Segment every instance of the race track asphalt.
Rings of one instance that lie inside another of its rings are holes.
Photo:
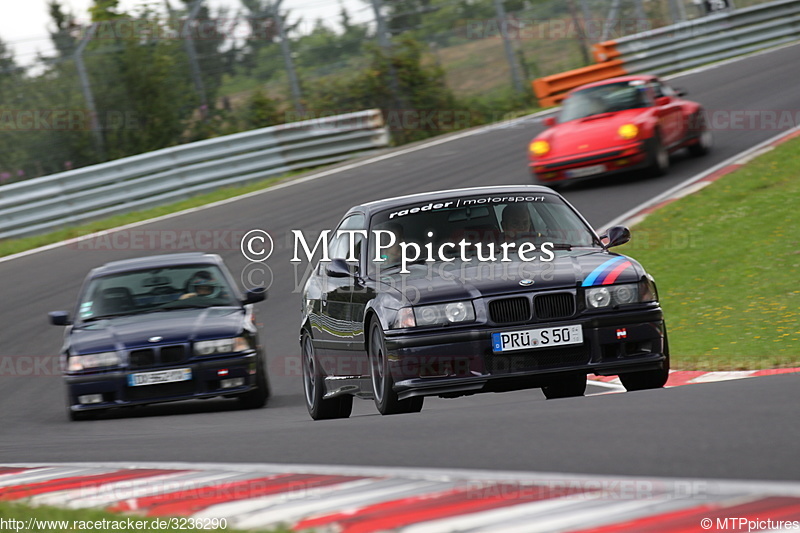
[[[605,390],[591,385],[587,397],[547,402],[539,390],[451,399],[428,399],[422,414],[380,417],[371,402],[357,400],[350,420],[314,422],[308,417],[302,396],[297,338],[300,306],[299,282],[290,263],[290,229],[314,231],[332,227],[350,205],[390,196],[466,186],[530,183],[526,162],[526,144],[542,128],[534,118],[517,123],[496,126],[462,138],[216,207],[141,226],[141,230],[175,232],[268,230],[276,242],[276,253],[267,261],[274,275],[268,301],[258,305],[262,339],[267,348],[274,396],[265,410],[239,411],[235,402],[222,400],[165,405],[115,412],[88,423],[68,423],[64,410],[64,390],[53,359],[60,346],[62,329],[47,325],[47,311],[72,308],[82,279],[91,268],[107,261],[170,250],[95,249],[71,245],[0,263],[0,284],[3,304],[0,313],[0,462],[123,461],[214,461],[441,467],[589,473],[788,480],[800,480],[800,462],[795,459],[800,430],[796,422],[800,391],[797,374],[623,394],[595,395]],[[736,111],[800,109],[796,66],[800,61],[800,46],[793,46],[671,80],[711,111],[727,116]],[[656,179],[623,178],[580,184],[562,192],[596,227],[676,184],[778,133],[777,129],[750,128],[747,122],[715,131],[715,151],[702,159],[676,153],[669,176]],[[247,265],[234,241],[219,252],[235,274]]]

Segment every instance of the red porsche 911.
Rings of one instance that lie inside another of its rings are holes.
[[[700,104],[683,98],[685,92],[673,89],[652,75],[638,75],[614,78],[581,86],[569,92],[564,101],[558,119],[549,117],[544,121],[548,128],[531,141],[529,148],[530,169],[537,184],[557,187],[565,182],[608,175],[633,170],[641,170],[656,176],[665,174],[670,164],[670,153],[685,147],[695,156],[706,155],[712,146],[712,135],[707,126],[703,109]]]

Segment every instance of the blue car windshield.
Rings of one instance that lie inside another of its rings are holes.
[[[211,265],[189,265],[183,266],[122,272],[92,279],[81,296],[77,314],[80,320],[85,321],[116,316],[129,315],[162,310],[238,305],[233,291],[218,267]]]
[[[612,83],[585,89],[575,92],[563,102],[563,106],[559,118],[560,123],[597,115],[651,106],[651,104],[645,84],[638,80],[628,82]]]

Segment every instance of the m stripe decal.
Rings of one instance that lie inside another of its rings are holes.
[[[592,271],[582,284],[583,287],[591,286],[597,284],[601,284],[602,281],[595,283],[600,276],[612,271],[615,265],[620,262],[625,260],[625,258],[621,256],[617,256],[617,257],[610,259],[599,266]]]

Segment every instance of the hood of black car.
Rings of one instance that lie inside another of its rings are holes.
[[[462,262],[409,265],[409,274],[398,274],[385,275],[380,278],[385,291],[396,290],[406,296],[403,305],[410,303],[423,304],[494,296],[543,290],[561,289],[638,281],[643,274],[641,266],[634,260],[622,255],[601,251],[576,250],[555,252],[555,258],[548,262],[539,261],[485,262]]]
[[[244,319],[244,310],[237,308],[209,308],[205,309],[180,309],[104,319],[83,324],[72,329],[69,338],[72,353],[79,354],[118,350],[129,350],[137,347],[180,343],[199,340],[232,337],[241,333]],[[162,338],[151,341],[158,337]]]

